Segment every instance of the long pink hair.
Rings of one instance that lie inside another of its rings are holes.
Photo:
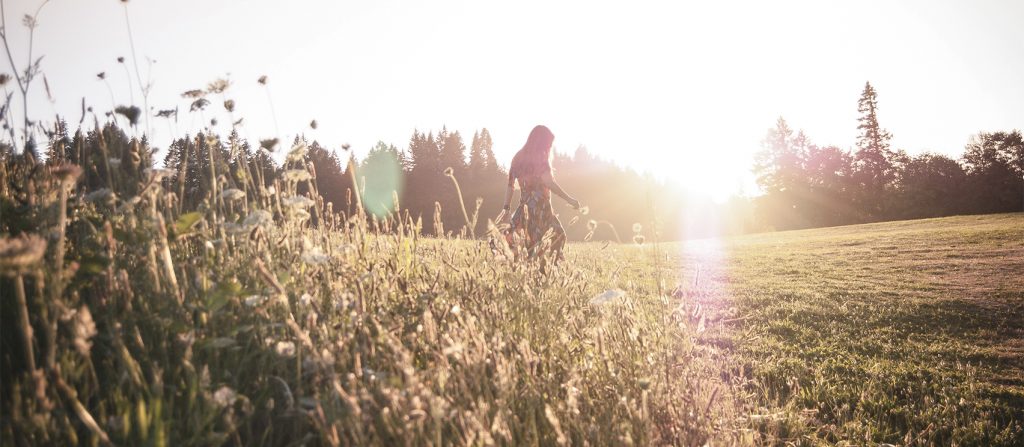
[[[541,176],[545,171],[551,172],[552,146],[554,136],[550,129],[543,125],[537,125],[532,130],[525,144],[516,154],[511,162],[510,169],[516,173],[517,177]]]

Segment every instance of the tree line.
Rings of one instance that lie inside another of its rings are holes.
[[[485,235],[488,221],[501,212],[507,181],[507,168],[496,160],[491,134],[485,127],[467,139],[459,132],[443,128],[433,131],[414,131],[404,149],[380,141],[360,160],[347,146],[335,151],[299,135],[290,146],[271,139],[252,144],[234,132],[224,137],[203,133],[179,138],[170,143],[162,159],[165,189],[175,195],[182,210],[196,210],[216,199],[215,191],[236,188],[253,191],[272,187],[297,167],[314,173],[308,183],[299,181],[298,193],[305,194],[312,187],[332,211],[350,217],[360,204],[368,215],[381,219],[403,215],[419,222],[425,235]],[[647,241],[680,239],[684,226],[683,209],[687,203],[680,191],[661,181],[596,156],[581,146],[571,154],[556,152],[553,161],[555,177],[587,206],[585,212],[570,209],[557,199],[552,202],[572,240],[629,241],[640,232]],[[146,180],[145,170],[156,165],[156,152],[145,141],[132,138],[113,122],[70,135],[63,120],[52,130],[44,158],[29,153],[21,158],[44,159],[47,164],[70,162],[86,168],[82,185],[88,191],[107,188],[123,200],[138,193],[136,185],[114,184],[118,178],[136,179],[140,185]],[[299,158],[280,153],[300,145],[304,148]],[[7,160],[16,158],[12,148],[6,147]],[[711,235],[710,227],[690,233]],[[471,232],[466,224],[467,217],[474,224]],[[640,224],[642,231],[633,232],[634,224]],[[115,169],[126,176],[109,175]]]
[[[781,116],[775,126],[767,132],[753,168],[764,194],[755,199],[756,216],[760,224],[777,229],[791,229],[967,214],[1012,212],[1024,210],[1024,139],[1020,130],[981,132],[971,138],[959,160],[933,152],[910,156],[905,151],[890,147],[891,134],[879,125],[877,91],[867,82],[858,102],[859,119],[857,140],[853,152],[834,145],[821,146],[814,144],[802,130],[795,132]]]

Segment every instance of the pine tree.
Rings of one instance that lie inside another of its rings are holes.
[[[896,176],[896,170],[894,164],[895,155],[889,145],[891,134],[880,127],[877,116],[878,103],[876,90],[867,82],[858,103],[858,112],[862,115],[858,119],[858,127],[859,133],[856,144],[857,150],[855,154],[855,176],[859,189],[856,197],[857,205],[864,217],[869,220],[877,220],[883,217]]]

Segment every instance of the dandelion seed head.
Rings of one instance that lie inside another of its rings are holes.
[[[232,388],[225,386],[221,386],[213,395],[213,401],[219,406],[223,408],[228,407],[234,404],[237,399],[237,394]]]
[[[264,295],[250,295],[243,300],[243,303],[248,307],[256,307],[267,301],[269,298]]]
[[[296,182],[309,180],[313,177],[307,170],[301,169],[290,169],[292,170],[287,170],[281,175],[285,180],[291,182]]]
[[[275,350],[278,355],[285,357],[291,357],[295,355],[295,343],[288,341],[280,341],[275,344]]]
[[[632,227],[633,232],[636,233],[640,233],[642,230],[642,225],[639,223],[634,223]]]
[[[299,161],[306,155],[308,148],[305,142],[300,140],[294,144],[290,150],[287,156],[287,161]]]
[[[97,334],[97,329],[88,307],[83,306],[77,310],[72,327],[74,338],[73,343],[77,351],[84,356],[88,356],[91,350],[92,345],[91,338]]]
[[[235,188],[230,188],[223,191],[220,196],[223,200],[232,201],[243,200],[246,196],[245,192],[239,189]]]
[[[330,257],[319,247],[313,247],[304,251],[301,257],[302,261],[311,265],[323,265],[330,261]]]
[[[283,199],[282,204],[286,207],[296,210],[305,209],[310,207],[314,205],[314,201],[305,196],[295,195]]]
[[[243,220],[243,224],[250,227],[254,227],[258,226],[263,227],[270,227],[273,223],[273,216],[269,211],[263,210],[254,210]]]

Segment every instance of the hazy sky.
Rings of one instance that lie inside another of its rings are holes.
[[[267,75],[282,140],[289,141],[299,131],[336,149],[347,142],[361,155],[379,139],[405,148],[413,128],[460,130],[468,142],[476,128],[490,129],[499,160],[507,162],[535,124],[544,123],[556,133],[556,149],[571,153],[580,143],[607,158],[677,180],[684,185],[718,196],[750,184],[751,158],[765,132],[780,115],[819,143],[852,147],[856,133],[856,101],[868,79],[879,92],[881,124],[894,134],[893,145],[913,153],[929,150],[958,156],[970,135],[979,131],[1024,128],[1024,1],[790,2],[409,1],[133,0],[128,5],[142,77],[152,76],[151,108],[181,108],[176,130],[182,133],[202,126],[200,114],[190,114],[180,92],[203,87],[220,76],[234,82],[227,96],[237,102],[235,118],[246,117],[241,133],[253,140],[276,136],[268,100],[256,78]],[[39,82],[32,91],[32,115],[39,119],[59,113],[77,122],[82,97],[99,112],[111,109],[111,94],[95,74],[106,71],[116,104],[130,103],[128,73],[131,57],[123,4],[117,0],[52,0],[41,12],[34,46],[54,96],[51,104]],[[24,60],[27,35],[20,18],[41,2],[33,0],[6,0],[9,35],[19,65]],[[155,145],[165,148],[171,132],[165,119],[150,119]],[[221,132],[231,125],[218,97],[202,117],[218,116]],[[142,104],[132,70],[135,104]],[[317,131],[307,126],[314,117],[321,124]],[[126,68],[115,62],[120,55],[128,58]]]

